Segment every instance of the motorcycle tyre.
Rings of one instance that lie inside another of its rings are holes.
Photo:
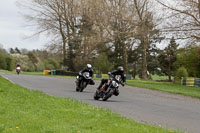
[[[100,97],[98,95],[98,91],[96,91],[93,98],[95,99],[93,100],[99,100]]]
[[[105,95],[102,99],[103,101],[107,101],[113,94],[113,90],[110,90],[107,95]]]

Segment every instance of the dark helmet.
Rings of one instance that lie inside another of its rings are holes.
[[[91,70],[89,69],[92,69],[92,65],[91,64],[87,64],[86,68],[87,66],[87,69]]]
[[[124,72],[124,68],[121,66],[120,66],[116,69],[120,72]]]

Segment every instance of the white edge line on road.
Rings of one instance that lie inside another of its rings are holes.
[[[15,84],[15,83],[3,75],[1,75],[1,76],[9,81],[14,84]]]

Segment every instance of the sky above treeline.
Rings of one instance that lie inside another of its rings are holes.
[[[26,25],[22,16],[19,12],[19,8],[17,6],[16,1],[18,0],[1,0],[0,3],[0,41],[1,47],[3,44],[3,48],[8,49],[17,47],[21,49],[21,48],[25,48],[30,50],[35,49],[43,49],[46,42],[47,42],[47,38],[44,36],[36,37],[27,39],[27,36],[29,36],[33,34],[35,32],[34,29],[31,29],[25,26]]]

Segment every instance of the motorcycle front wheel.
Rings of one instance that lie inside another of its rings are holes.
[[[83,92],[83,90],[87,87],[87,83],[83,81],[82,81],[80,85],[80,90],[78,91]]]
[[[96,100],[99,100],[100,97],[98,96],[98,92],[97,89],[94,95],[94,99]]]
[[[107,91],[107,93],[103,98],[103,99],[101,100],[106,101],[112,96],[114,91],[111,89],[110,89],[108,93]]]

